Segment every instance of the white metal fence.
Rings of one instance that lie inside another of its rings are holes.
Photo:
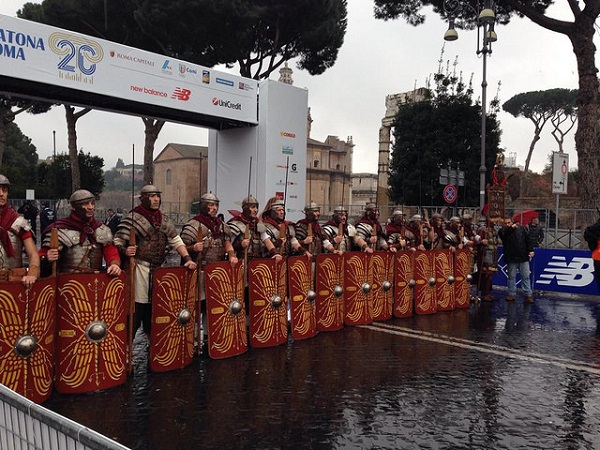
[[[5,450],[129,450],[128,448],[92,430],[66,418],[30,401],[4,386],[0,384],[0,449]]]

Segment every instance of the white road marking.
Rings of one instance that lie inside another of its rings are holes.
[[[493,354],[505,357],[544,364],[552,365],[563,368],[582,371],[598,375],[600,375],[600,367],[596,364],[584,361],[570,359],[544,354],[535,353],[498,345],[458,338],[447,335],[418,330],[399,326],[380,323],[370,325],[363,325],[360,327],[373,330],[416,339],[419,339],[442,344]]]

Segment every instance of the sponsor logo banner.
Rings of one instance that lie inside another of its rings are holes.
[[[532,287],[536,290],[549,291],[585,295],[600,295],[594,277],[594,267],[590,252],[585,250],[553,249],[536,248],[534,259],[530,263],[532,270]],[[498,271],[493,279],[493,284],[506,286],[508,269],[503,256],[503,248],[499,247],[499,256]],[[517,276],[517,287],[520,287],[520,277]]]

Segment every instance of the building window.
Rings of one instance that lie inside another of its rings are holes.
[[[338,172],[341,168],[340,164],[337,164],[336,167],[336,169]]]
[[[319,160],[314,160],[313,166],[314,168],[318,168],[319,166]]]
[[[167,169],[166,172],[166,185],[171,185],[172,183],[172,174],[171,169]]]

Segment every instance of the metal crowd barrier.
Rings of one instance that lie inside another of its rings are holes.
[[[0,449],[5,450],[129,450],[128,448],[86,427],[30,401],[4,386],[0,384]]]

